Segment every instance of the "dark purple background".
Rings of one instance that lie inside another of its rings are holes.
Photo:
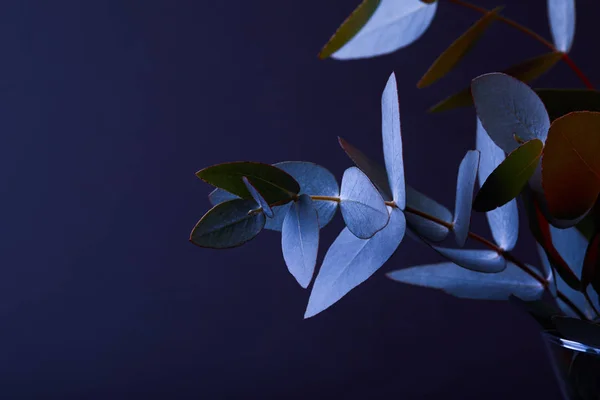
[[[395,399],[482,399],[559,398],[536,325],[509,304],[458,300],[438,292],[392,283],[380,272],[325,313],[305,321],[303,315],[308,296],[288,273],[281,255],[278,233],[265,232],[248,245],[228,251],[198,249],[186,241],[195,222],[208,208],[209,187],[193,176],[196,170],[215,163],[237,160],[277,161],[306,159],[326,166],[339,177],[350,163],[336,143],[339,134],[375,157],[381,157],[379,96],[392,69],[398,74],[407,182],[453,208],[456,168],[465,151],[474,146],[475,118],[472,108],[430,116],[425,109],[466,84],[477,74],[501,69],[520,60],[547,51],[540,43],[497,23],[459,68],[430,89],[416,90],[415,83],[438,54],[480,15],[443,1],[431,27],[418,43],[388,56],[357,62],[319,61],[315,54],[358,1],[207,1],[12,1],[0,5],[0,87],[2,193],[0,293],[0,398],[89,399]],[[596,59],[598,1],[578,0],[578,26],[572,56],[597,82],[600,60]],[[544,0],[507,0],[505,13],[549,37]],[[383,271],[437,260],[436,256],[407,239]],[[582,86],[562,63],[537,86]],[[341,229],[339,216],[322,234],[323,251]],[[526,231],[517,253],[530,262],[537,262]],[[474,230],[488,234],[484,219],[474,218]],[[491,1],[479,1],[488,8],[499,4]]]

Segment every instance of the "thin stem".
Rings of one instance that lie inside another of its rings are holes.
[[[537,33],[515,21],[497,14],[496,18],[500,21],[520,31],[533,38],[547,47],[554,52],[562,53],[562,60],[569,66],[588,89],[595,89],[591,82],[570,57],[565,53],[560,51],[550,42]],[[463,0],[447,0],[450,2],[483,14],[489,13],[489,10]]]
[[[511,253],[504,250],[488,240],[472,232],[468,232],[469,237],[481,243],[500,254],[504,256],[504,258],[511,262],[542,284],[546,289],[549,284],[547,280],[539,275],[525,264],[512,255]],[[404,211],[411,213],[438,224],[447,228],[452,231],[454,227],[453,224],[421,211],[407,206]],[[581,318],[585,320],[588,320],[584,313],[560,291],[557,291],[557,296],[566,304]]]
[[[339,197],[328,196],[324,196],[312,195],[310,196],[312,200],[329,201],[330,201],[338,203],[341,201]]]

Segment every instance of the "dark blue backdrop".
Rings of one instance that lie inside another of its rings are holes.
[[[230,251],[200,250],[186,241],[195,222],[208,208],[209,187],[193,176],[197,169],[220,162],[247,159],[263,161],[308,160],[324,165],[339,176],[350,163],[336,143],[339,134],[374,156],[381,157],[379,96],[391,70],[398,74],[408,182],[452,208],[456,169],[465,151],[474,146],[475,118],[471,108],[432,116],[425,109],[479,75],[546,51],[542,46],[498,23],[461,66],[432,88],[418,91],[414,85],[438,53],[480,16],[442,1],[431,28],[418,43],[389,56],[356,62],[319,61],[315,53],[358,1],[213,1],[4,1],[0,7],[0,112],[2,191],[0,294],[0,397],[8,399],[293,399],[442,399],[559,398],[535,323],[505,303],[461,301],[433,291],[395,284],[379,273],[326,312],[305,322],[303,314],[308,297],[287,271],[281,255],[278,233],[266,232],[247,245]],[[600,69],[600,60],[596,59],[598,2],[578,0],[578,27],[572,55],[591,76]],[[506,1],[506,13],[549,37],[544,0]],[[384,270],[438,260],[407,239]],[[581,87],[570,70],[561,64],[539,84]],[[526,231],[517,252],[527,261],[536,262]],[[330,243],[341,228],[339,217],[323,234],[323,243]],[[478,215],[473,228],[487,234],[485,222]],[[490,8],[498,3],[488,0],[479,3]]]

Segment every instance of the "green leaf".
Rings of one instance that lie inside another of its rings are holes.
[[[600,91],[583,89],[536,89],[535,91],[544,103],[551,119],[554,120],[567,114],[576,111],[600,111]]]
[[[464,33],[451,44],[433,63],[417,84],[417,88],[423,88],[429,86],[452,70],[460,61],[475,45],[487,29],[496,18],[503,7],[498,7],[493,10],[488,12]]]
[[[514,77],[523,82],[529,82],[537,78],[547,71],[561,59],[563,53],[557,52],[553,52],[540,55],[508,68],[502,71],[503,73]],[[473,103],[470,86],[461,91],[443,100],[429,109],[428,112],[432,113],[437,112],[446,111],[454,108],[471,106]]]
[[[242,198],[247,199],[253,198],[251,194],[244,183],[241,177],[245,176],[252,181],[253,186],[259,191],[267,202],[272,205],[273,203],[290,201],[300,190],[299,184],[291,175],[276,167],[266,164],[254,162],[233,162],[215,165],[201,170],[196,173],[197,177],[212,185],[225,190]]]
[[[258,207],[254,200],[237,199],[222,203],[214,207],[205,214],[196,225],[192,231],[190,237],[190,241],[197,246],[220,249],[237,247],[254,238],[263,228],[266,220],[265,215],[261,212],[250,212]]]
[[[325,45],[319,53],[319,59],[325,59],[329,57],[334,53],[340,49],[358,33],[369,20],[381,2],[380,0],[363,0],[362,2],[342,24]]]
[[[563,219],[575,219],[587,213],[595,202],[600,192],[600,137],[600,113],[583,111],[570,113],[554,121],[551,126],[548,135],[542,160],[542,179],[544,192],[550,214],[556,218]]]
[[[477,211],[490,211],[507,203],[518,196],[524,186],[535,171],[542,153],[543,148],[543,144],[538,138],[527,142],[509,154],[506,158],[488,177],[479,191],[474,201],[473,208]]]

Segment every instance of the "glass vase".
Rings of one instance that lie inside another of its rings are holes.
[[[565,339],[552,332],[543,332],[543,336],[562,395],[565,400],[600,400],[600,348],[589,346],[585,344]]]

